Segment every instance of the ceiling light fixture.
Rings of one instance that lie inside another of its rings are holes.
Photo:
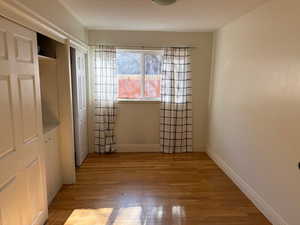
[[[153,0],[151,1],[160,5],[170,5],[176,2],[176,0]]]

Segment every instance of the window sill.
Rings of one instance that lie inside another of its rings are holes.
[[[137,104],[160,104],[160,100],[144,100],[140,99],[136,100],[130,99],[118,99],[118,103],[123,104],[132,104],[130,103]]]

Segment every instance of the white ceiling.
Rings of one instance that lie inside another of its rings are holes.
[[[125,30],[177,31],[209,31],[214,30],[255,8],[268,0],[179,0],[174,5],[166,6],[160,6],[155,4],[150,0],[59,0],[84,26],[90,29]]]

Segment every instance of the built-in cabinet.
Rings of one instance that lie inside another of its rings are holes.
[[[47,192],[48,205],[53,199],[60,189],[63,183],[63,179],[61,165],[62,162],[59,143],[59,127],[60,123],[59,104],[58,76],[56,58],[56,45],[55,41],[42,35],[38,34],[38,40],[39,54],[44,54],[38,56],[39,62],[39,70],[40,82],[41,98],[42,108],[43,128],[46,170]]]
[[[64,45],[40,34],[38,34],[39,57],[39,69],[42,110],[43,124],[44,142],[46,169],[48,204],[50,204],[54,197],[60,189],[63,184],[71,184],[75,182],[75,174],[74,127],[72,101],[72,83],[70,67],[70,46],[68,42]]]
[[[45,151],[47,189],[48,199],[48,205],[50,203],[63,184],[71,184],[75,182],[75,157],[76,159],[76,165],[79,166],[87,156],[88,152],[87,123],[87,102],[86,87],[87,71],[86,67],[87,55],[85,51],[76,49],[67,44],[63,45],[49,38],[40,34],[38,35],[39,57],[39,71],[42,109],[43,127]]]

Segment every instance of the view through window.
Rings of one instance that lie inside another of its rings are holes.
[[[117,50],[117,70],[119,86],[118,91],[118,99],[139,100],[160,100],[160,81],[161,77],[162,57],[162,51],[138,50]]]

